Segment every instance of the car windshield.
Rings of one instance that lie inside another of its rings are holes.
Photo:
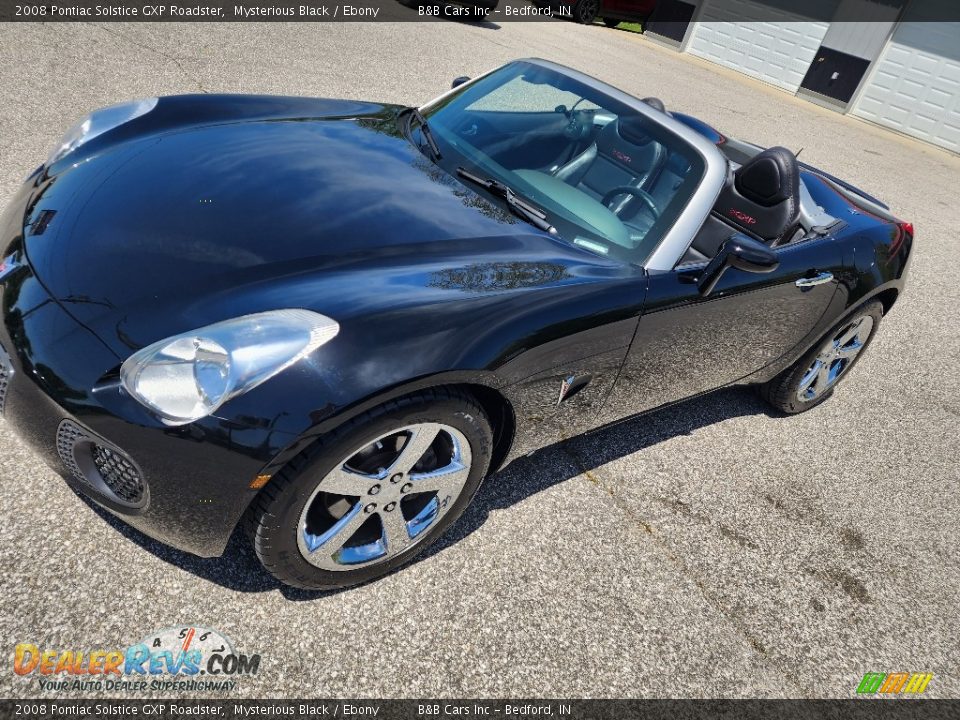
[[[683,210],[704,175],[704,161],[692,147],[653,119],[593,86],[547,67],[523,61],[512,63],[424,108],[424,115],[443,152],[444,164],[453,163],[471,174],[501,183],[543,211],[562,238],[590,252],[638,264],[646,259]]]

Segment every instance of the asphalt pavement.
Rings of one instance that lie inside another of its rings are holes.
[[[37,682],[12,673],[13,646],[24,641],[76,649],[125,647],[157,628],[194,624],[218,629],[246,652],[263,656],[259,675],[241,680],[229,697],[524,697],[691,696],[850,697],[865,671],[934,673],[926,695],[960,697],[958,656],[960,593],[958,432],[960,428],[960,157],[829,111],[624,31],[562,23],[446,24],[48,24],[0,26],[0,205],[67,127],[91,109],[137,97],[190,92],[280,93],[420,103],[445,91],[454,75],[474,75],[516,57],[538,56],[570,65],[642,97],[652,95],[743,139],[804,149],[802,157],[886,200],[917,232],[910,283],[866,356],[829,402],[799,417],[776,417],[748,390],[727,389],[518,461],[487,482],[474,505],[436,549],[412,566],[373,585],[323,596],[279,587],[239,542],[221,559],[198,559],[164,547],[105,517],[77,496],[0,422],[0,696],[42,696]]]

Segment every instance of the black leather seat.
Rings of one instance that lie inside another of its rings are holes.
[[[684,262],[696,262],[710,259],[715,255],[721,243],[734,232],[740,231],[772,245],[791,239],[799,227],[800,205],[800,187],[799,164],[794,154],[787,148],[773,147],[758,154],[730,174],[711,215],[695,239],[690,250],[684,258]]]
[[[639,117],[625,117],[611,121],[601,130],[594,143],[556,171],[554,175],[600,201],[608,191],[621,186],[633,186],[646,190],[653,184],[666,158],[666,152],[663,146],[646,133],[642,127],[643,119]],[[619,214],[635,199],[629,195],[622,195],[609,208]]]

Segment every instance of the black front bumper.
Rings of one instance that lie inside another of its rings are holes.
[[[183,427],[169,428],[154,418],[123,392],[114,376],[120,361],[100,341],[48,296],[26,265],[0,281],[3,303],[3,325],[0,331],[0,387],[3,415],[7,424],[74,488],[145,534],[171,546],[203,557],[219,556],[256,492],[248,486],[293,438],[266,428],[251,427],[212,417]],[[108,485],[96,482],[97,468],[105,468],[117,474]],[[3,482],[19,482],[17,478],[4,478]]]

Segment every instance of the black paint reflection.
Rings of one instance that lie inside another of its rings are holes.
[[[430,273],[429,286],[447,290],[461,290],[475,292],[491,292],[524,288],[531,288],[558,282],[572,277],[567,267],[556,263],[538,262],[493,262],[491,263],[475,263],[462,268],[451,268]]]

